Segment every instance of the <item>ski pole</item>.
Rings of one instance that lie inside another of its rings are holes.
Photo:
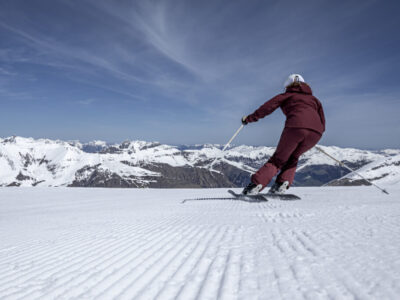
[[[384,189],[375,184],[366,178],[358,172],[349,167],[345,164],[332,156],[319,147],[317,146],[315,146],[316,149],[327,156],[335,161],[345,168],[356,174],[362,178],[366,181],[380,190],[384,193],[389,195],[389,193]]]
[[[224,147],[223,147],[222,151],[223,153],[226,149],[238,134],[243,128],[244,127],[243,123],[235,133]],[[212,163],[211,162],[210,168],[212,168],[214,164],[220,157],[219,155],[217,158],[216,157]]]

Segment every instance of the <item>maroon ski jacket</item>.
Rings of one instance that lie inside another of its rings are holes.
[[[322,105],[318,99],[312,95],[312,89],[305,83],[300,83],[300,85],[288,87],[285,92],[274,97],[261,106],[252,114],[247,117],[245,121],[254,122],[270,114],[279,107],[280,107],[283,112],[286,116],[286,120],[285,127],[294,128],[307,128],[319,132],[321,135],[325,130],[325,117]]]

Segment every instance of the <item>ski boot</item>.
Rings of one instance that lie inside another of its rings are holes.
[[[287,191],[289,187],[289,182],[287,181],[283,181],[285,182],[275,182],[273,186],[272,186],[268,192],[268,193],[273,194],[283,194]]]
[[[258,184],[258,185],[252,182],[251,182],[243,189],[242,194],[245,195],[255,195],[259,193],[262,189],[264,187],[260,184]]]

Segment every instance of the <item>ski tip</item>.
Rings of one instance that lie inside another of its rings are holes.
[[[382,192],[388,195],[389,195],[389,192],[387,190],[383,189]]]
[[[232,190],[230,189],[229,188],[228,193],[229,193],[234,196],[236,197],[240,195],[241,194],[238,194]]]

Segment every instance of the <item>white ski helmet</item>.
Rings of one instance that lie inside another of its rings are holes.
[[[284,88],[286,88],[290,85],[295,82],[305,82],[304,78],[299,74],[291,74],[287,79],[284,84]]]

